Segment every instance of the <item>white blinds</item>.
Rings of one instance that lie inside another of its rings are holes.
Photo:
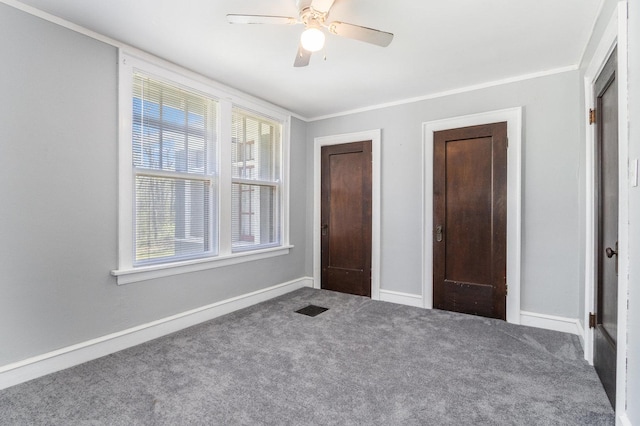
[[[132,140],[135,181],[135,216],[134,259],[137,264],[193,257],[215,251],[214,225],[216,216],[216,189],[213,179],[216,173],[215,167],[217,108],[216,101],[196,93],[187,91],[140,74],[134,74],[133,89],[133,105]]]

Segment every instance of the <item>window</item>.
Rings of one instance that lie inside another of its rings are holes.
[[[213,225],[217,222],[216,191],[215,142],[217,131],[217,101],[157,80],[136,71],[133,76],[132,119],[132,143],[133,169],[135,177],[134,192],[135,229],[134,254],[134,265],[171,261],[209,254],[215,254],[217,248]]]
[[[279,244],[279,205],[280,181],[280,135],[278,123],[254,115],[238,108],[234,108],[232,118],[232,246],[234,251],[246,250],[258,246],[269,246]]]
[[[120,64],[119,224],[119,268],[111,273],[118,277],[119,284],[214,267],[288,253],[288,190],[286,176],[288,169],[288,115],[277,108],[231,93],[225,88],[170,65],[161,66],[121,53]]]

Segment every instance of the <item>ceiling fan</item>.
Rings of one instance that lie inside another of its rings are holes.
[[[329,33],[385,47],[389,45],[393,39],[394,34],[379,30],[338,21],[326,22],[335,0],[295,0],[299,11],[299,18],[281,16],[259,15],[227,14],[228,23],[239,24],[280,24],[287,25],[304,24],[305,29],[301,36],[300,42],[294,63],[294,67],[303,67],[308,65],[313,52],[319,51],[324,46],[325,36],[322,28],[326,29]]]

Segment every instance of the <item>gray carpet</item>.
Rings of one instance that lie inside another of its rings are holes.
[[[183,424],[366,425],[466,425],[470,424],[539,425],[614,425],[614,414],[595,373],[584,360],[577,336],[508,324],[504,322],[436,310],[424,310],[321,290],[303,289],[284,296],[83,365],[0,391],[0,425],[179,425]],[[311,303],[330,308],[315,318],[293,312]]]

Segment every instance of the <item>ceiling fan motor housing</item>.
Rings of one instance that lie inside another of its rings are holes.
[[[319,12],[310,6],[300,11],[300,20],[304,23],[305,27],[310,28],[320,28],[323,26],[327,16],[327,12]]]

